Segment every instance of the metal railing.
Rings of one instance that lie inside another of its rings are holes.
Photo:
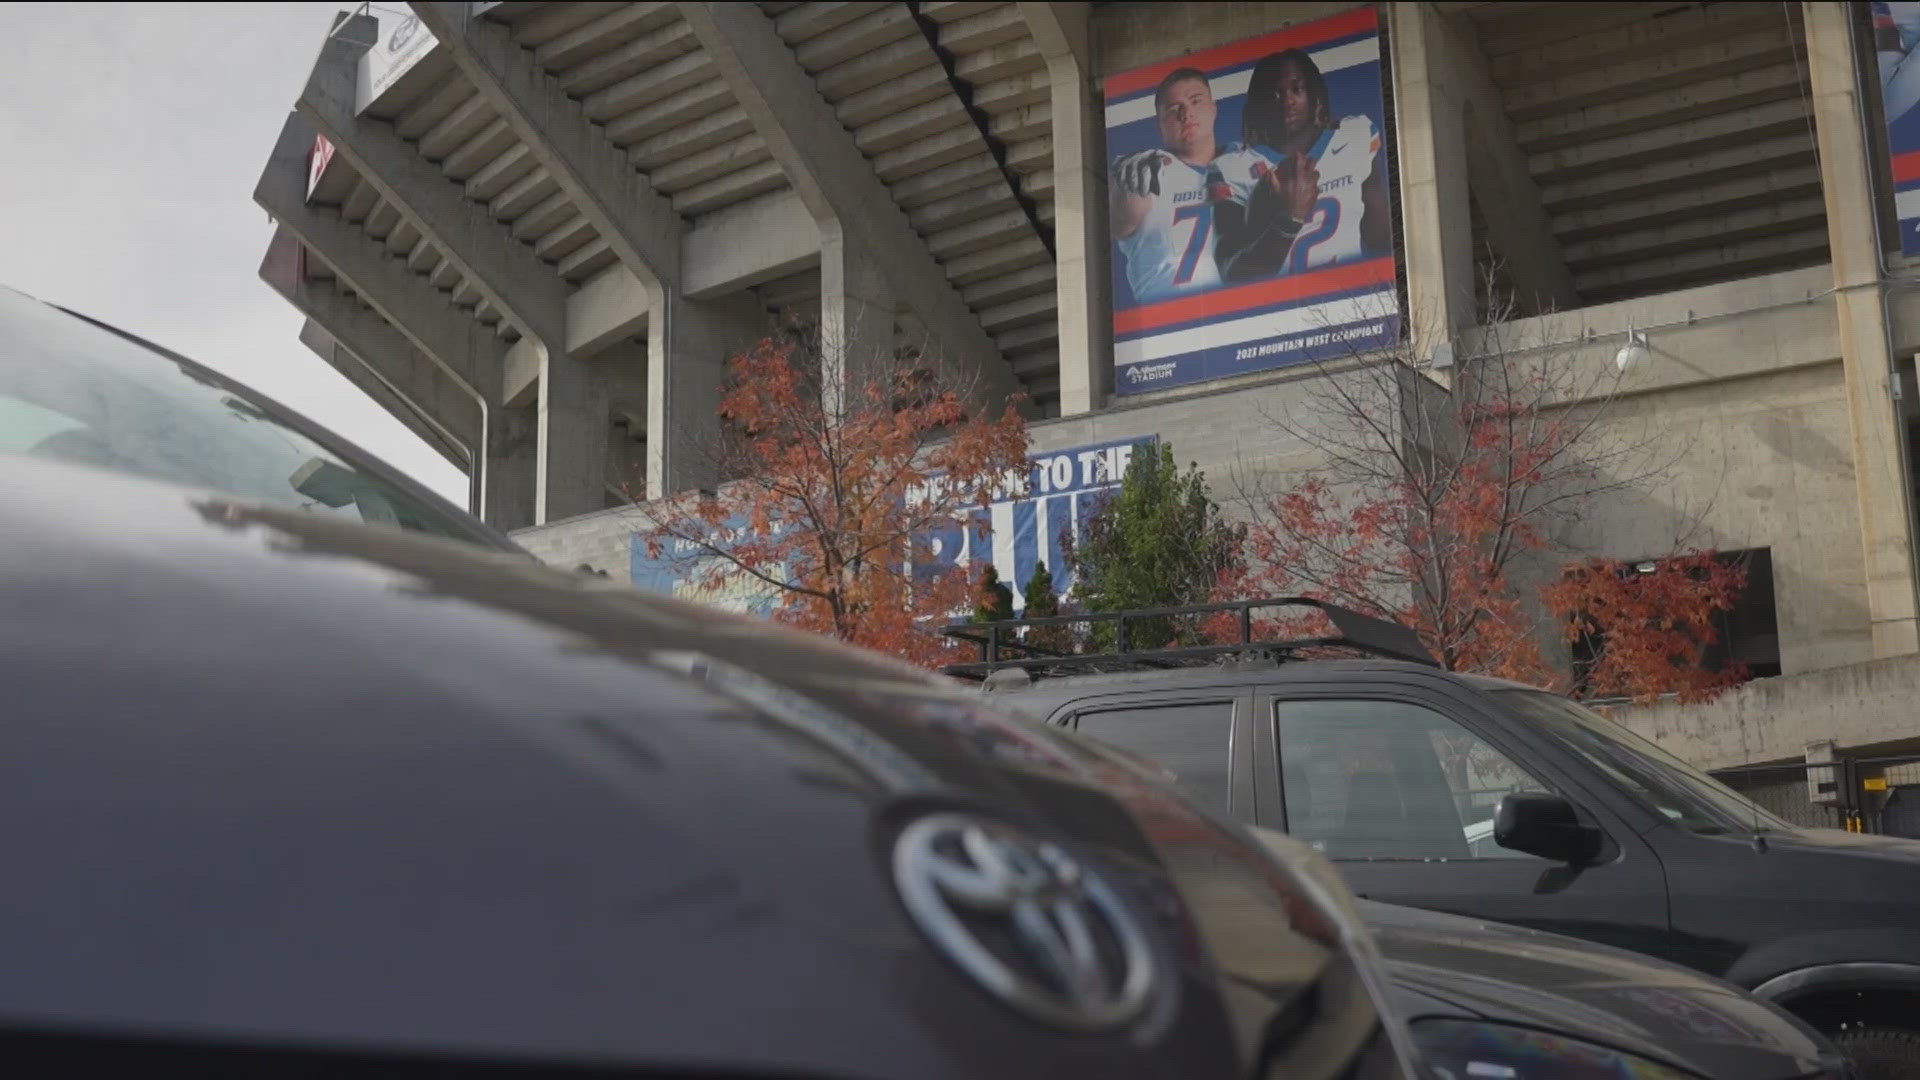
[[[1920,839],[1920,753],[1894,756],[1848,758],[1828,763],[1797,762],[1713,770],[1712,775],[1771,814],[1795,825]]]
[[[946,637],[978,647],[979,662],[947,665],[945,674],[981,680],[1001,669],[1020,669],[1035,675],[1051,672],[1179,667],[1257,650],[1283,658],[1321,648],[1345,648],[1369,655],[1439,666],[1415,633],[1406,627],[1308,597],[1279,597],[1231,602],[1152,609],[1084,613],[949,625],[941,631]],[[1257,627],[1272,609],[1297,609],[1316,612],[1335,630],[1332,635],[1282,639],[1262,639]],[[1066,651],[1037,644],[1033,630],[1057,629],[1084,643],[1100,642],[1092,652]],[[1226,641],[1196,643],[1210,621],[1230,630]]]
[[[1796,826],[1862,831],[1857,785],[1852,781],[1850,761],[1827,763],[1794,762],[1775,765],[1745,766],[1714,771],[1715,777],[1738,793],[1747,797],[1773,816]]]

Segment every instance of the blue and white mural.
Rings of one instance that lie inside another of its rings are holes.
[[[979,567],[990,561],[1013,590],[1016,610],[1024,607],[1024,588],[1043,562],[1052,574],[1057,591],[1064,597],[1073,582],[1064,557],[1083,525],[1119,485],[1137,448],[1155,444],[1153,437],[1080,446],[1031,456],[1028,490],[1022,497],[1002,499],[970,510],[964,519],[925,538],[932,559],[915,571],[934,575],[958,565]],[[765,615],[777,599],[768,586],[740,573],[721,589],[703,589],[692,579],[701,563],[688,545],[668,545],[657,558],[650,555],[645,537],[637,533],[631,540],[631,575],[636,586],[732,609]]]

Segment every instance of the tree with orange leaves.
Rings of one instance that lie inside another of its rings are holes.
[[[1612,559],[1573,565],[1544,590],[1547,605],[1561,622],[1568,641],[1587,644],[1591,659],[1581,674],[1582,690],[1595,696],[1624,697],[1643,702],[1671,693],[1683,702],[1705,701],[1746,678],[1746,668],[1736,663],[1711,671],[1702,662],[1705,652],[1720,638],[1715,618],[1731,611],[1747,582],[1747,566],[1702,550],[1631,565]]]
[[[1324,464],[1277,491],[1242,482],[1250,518],[1246,575],[1222,586],[1227,595],[1307,595],[1409,625],[1446,669],[1492,674],[1538,685],[1567,685],[1565,675],[1543,652],[1547,621],[1603,632],[1606,647],[1590,684],[1633,694],[1708,693],[1725,678],[1689,668],[1712,638],[1712,613],[1730,608],[1744,579],[1702,569],[1714,563],[1711,553],[1696,552],[1657,561],[1657,572],[1628,581],[1604,566],[1578,569],[1544,590],[1525,582],[1565,557],[1585,515],[1604,510],[1609,496],[1657,487],[1677,451],[1664,438],[1607,422],[1619,375],[1611,371],[1584,374],[1567,350],[1503,340],[1513,311],[1491,313],[1480,354],[1459,365],[1444,389],[1413,369],[1405,357],[1357,357],[1324,365],[1304,409],[1274,420],[1285,435],[1314,451]]]
[[[1028,429],[1014,402],[994,416],[974,410],[966,388],[938,374],[937,366],[892,358],[866,368],[878,372],[857,386],[836,387],[824,372],[848,369],[815,335],[783,333],[732,359],[719,411],[724,433],[713,443],[714,471],[725,478],[717,489],[658,500],[641,509],[652,525],[644,538],[653,559],[669,549],[681,553],[695,590],[714,590],[745,580],[767,597],[776,620],[931,666],[954,658],[933,627],[973,607],[967,566],[930,573],[924,539],[969,509],[1026,483]]]

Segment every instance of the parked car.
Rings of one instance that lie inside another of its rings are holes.
[[[1674,1080],[1680,1077],[1749,1080],[1847,1076],[1846,1063],[1826,1038],[1783,1011],[1725,983],[1675,965],[1573,938],[1405,907],[1362,900],[1359,910],[1386,958],[1400,1012],[1435,1070],[1457,1077],[1531,1076],[1530,1065],[1546,1053],[1589,1061],[1585,1072],[1547,1074]]]
[[[0,287],[0,452],[83,465],[285,506],[464,541],[503,551],[517,550],[502,534],[331,432],[204,366],[111,326]]]
[[[936,676],[828,641],[532,563],[432,496],[228,379],[13,293],[0,295],[0,686],[0,851],[0,1058],[21,1075],[184,1068],[198,1075],[330,1075],[370,1068],[408,1074],[813,1076],[862,1077],[1413,1077],[1422,1074],[1370,942],[1332,868],[1303,845],[1269,849],[1070,735],[1006,721]]]
[[[1835,1039],[1872,1076],[1920,1076],[1920,842],[1793,826],[1623,727],[1560,695],[1500,680],[1442,671],[1407,630],[1325,605],[1311,605],[1334,621],[1339,644],[1369,659],[1325,659],[1329,641],[1268,642],[1066,659],[1019,653],[1017,622],[957,628],[993,654],[954,673],[988,680],[991,700],[1161,762],[1194,800],[1222,815],[1288,833],[1326,853],[1361,897],[1557,932],[1656,956],[1723,978],[1789,1010]],[[1225,608],[1249,627],[1274,601]]]

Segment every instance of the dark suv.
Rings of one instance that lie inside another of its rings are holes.
[[[1663,957],[1726,979],[1787,1007],[1859,1053],[1881,1052],[1920,1063],[1920,842],[1792,826],[1632,732],[1562,696],[1510,682],[1440,670],[1407,629],[1309,601],[1268,602],[1184,610],[1175,617],[1234,615],[1248,628],[1252,610],[1282,602],[1320,607],[1340,631],[1335,637],[1296,641],[1072,657],[1040,656],[1016,646],[1023,624],[990,624],[954,630],[982,644],[983,663],[957,666],[950,673],[982,679],[1002,705],[1120,746],[1167,769],[1193,798],[1232,818],[1288,833],[1326,853],[1363,897],[1552,930]],[[1118,616],[1117,639],[1166,611]],[[1335,644],[1368,659],[1323,658]]]

